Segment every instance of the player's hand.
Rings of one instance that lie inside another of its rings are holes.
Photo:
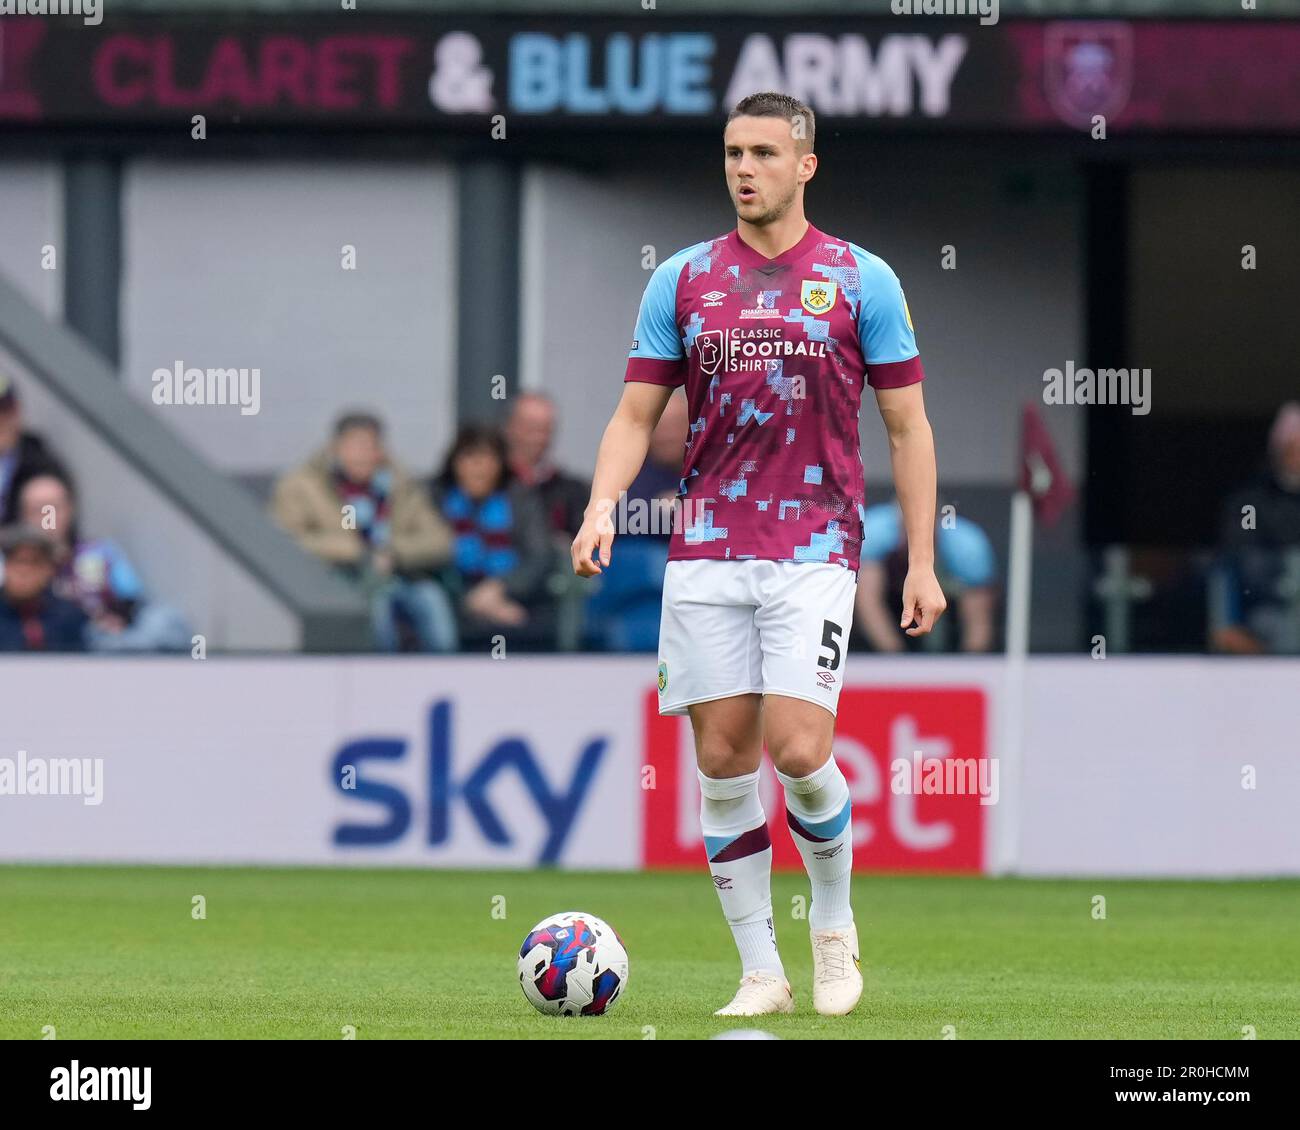
[[[611,507],[602,502],[593,513],[587,515],[571,547],[571,557],[575,573],[580,576],[593,576],[602,572],[602,567],[610,564],[612,543],[614,535],[614,525],[608,514]],[[592,559],[598,550],[599,565]]]
[[[933,569],[909,569],[904,585],[903,596],[903,606],[900,627],[910,636],[916,637],[928,634],[946,608],[946,601]]]

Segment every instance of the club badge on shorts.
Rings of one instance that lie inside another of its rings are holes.
[[[800,297],[803,308],[814,315],[823,314],[832,308],[836,300],[838,292],[838,283],[822,280],[802,280]]]
[[[667,684],[667,664],[662,662],[658,666],[658,689],[660,696],[665,692]]]

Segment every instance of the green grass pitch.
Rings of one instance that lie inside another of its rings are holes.
[[[823,1019],[811,1009],[808,925],[791,914],[808,883],[797,873],[774,877],[777,934],[797,1001],[795,1014],[752,1021],[711,1017],[735,990],[739,965],[707,874],[368,870],[42,867],[0,866],[0,1038],[37,1039],[52,1025],[59,1038],[338,1038],[352,1025],[357,1038],[702,1038],[735,1027],[765,1027],[784,1038],[942,1038],[948,1025],[958,1038],[1239,1038],[1247,1025],[1262,1039],[1300,1038],[1300,934],[1295,930],[1300,881],[1223,882],[1092,880],[1053,881],[864,875],[853,886],[867,989],[855,1014]],[[527,930],[550,913],[581,909],[609,920],[628,943],[631,965],[630,986],[606,1018],[540,1017],[525,1001],[516,982],[515,954]],[[206,920],[191,916],[196,894],[206,899]],[[1105,920],[1092,916],[1097,895],[1105,897]]]

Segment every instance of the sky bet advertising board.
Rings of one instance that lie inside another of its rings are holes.
[[[658,715],[654,656],[528,657],[388,660],[384,657],[255,659],[0,659],[6,702],[0,726],[0,861],[614,869],[705,868],[690,719]],[[851,788],[855,867],[862,871],[988,872],[1008,813],[1018,813],[1020,867],[1027,874],[1300,875],[1300,837],[1294,836],[1294,798],[1300,791],[1292,701],[1300,660],[1239,669],[1207,659],[1049,659],[1029,665],[1021,766],[1010,765],[1003,750],[1005,667],[997,656],[899,664],[890,658],[854,655],[841,697],[833,752]],[[778,869],[800,870],[775,779],[765,761],[760,789]],[[1242,790],[1239,730],[1242,702],[1251,702],[1251,766],[1268,788]],[[77,710],[66,709],[70,686],[77,688]]]

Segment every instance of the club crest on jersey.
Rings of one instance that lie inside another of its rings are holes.
[[[817,315],[827,312],[834,306],[838,293],[838,283],[822,280],[803,280],[801,286],[801,306],[810,313]]]

